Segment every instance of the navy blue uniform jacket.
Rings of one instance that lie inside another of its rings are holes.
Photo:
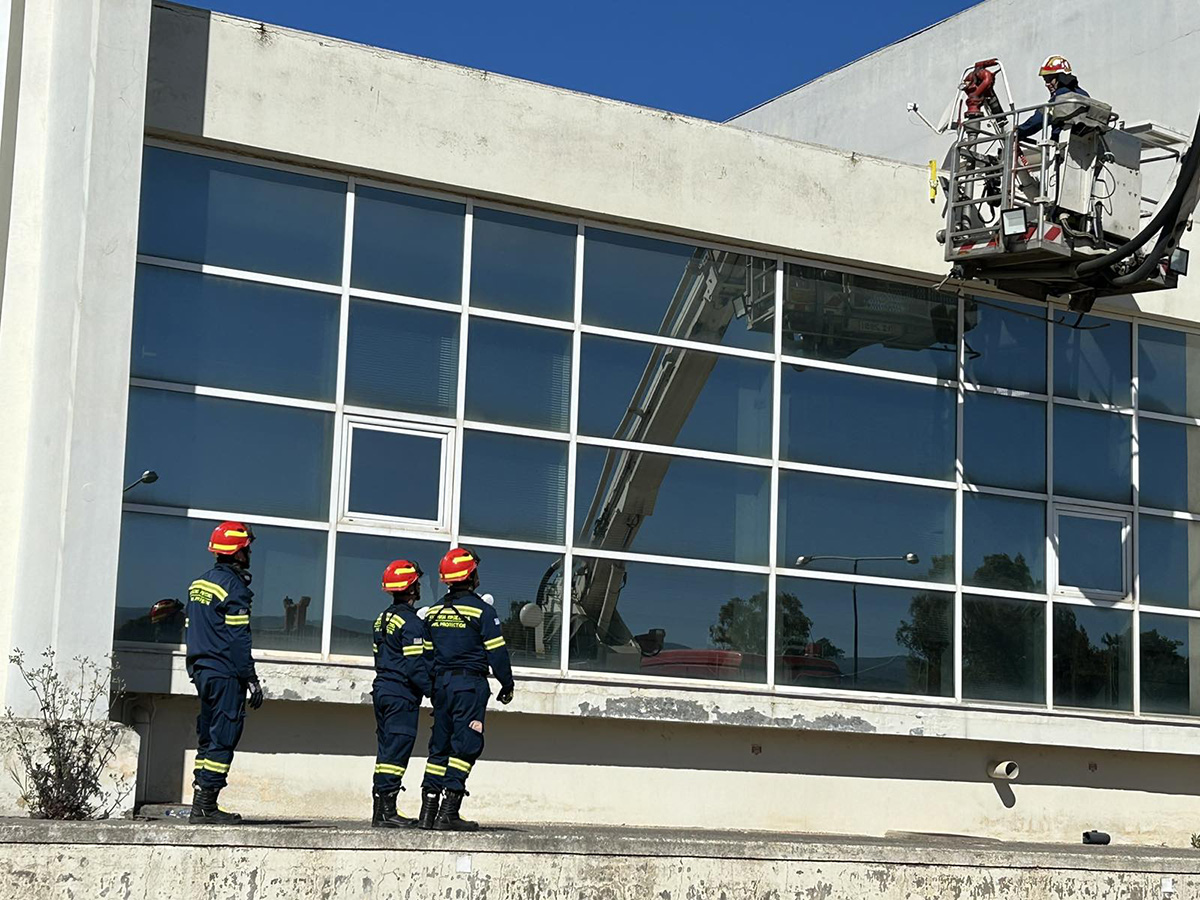
[[[251,648],[250,616],[253,593],[232,566],[219,563],[190,585],[186,610],[187,670],[190,676],[199,667],[246,681],[257,679]]]
[[[511,687],[514,683],[510,662],[499,620],[493,608],[471,590],[453,588],[438,603],[430,607],[425,619],[426,649],[432,651],[434,678],[448,671],[460,671],[486,677],[489,668],[502,687]]]
[[[406,697],[419,704],[422,696],[432,696],[432,688],[429,657],[425,648],[425,627],[412,607],[406,604],[392,604],[374,621],[373,632],[376,676],[374,686],[375,693],[381,695]]]

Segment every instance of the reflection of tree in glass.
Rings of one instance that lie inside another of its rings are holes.
[[[717,622],[709,628],[711,646],[715,648],[765,655],[766,648],[767,618],[766,592],[759,592],[747,599],[735,597],[724,603],[719,610]],[[800,602],[793,597],[794,606],[789,612],[781,605],[777,613],[781,622],[791,621],[793,626],[802,628],[806,636],[811,629],[811,620],[800,611]]]
[[[747,599],[735,597],[723,604],[719,611],[717,622],[710,627],[710,642],[714,648],[739,650],[744,652],[764,653],[767,628],[766,592],[760,592]],[[802,603],[798,597],[789,593],[779,593],[777,597],[777,652],[786,655],[806,655],[824,659],[836,659],[844,656],[844,652],[825,637],[812,641],[812,620],[803,611]]]
[[[1100,637],[1099,645],[1093,643],[1070,604],[1055,605],[1054,646],[1054,681],[1056,697],[1069,704],[1108,707],[1120,706],[1124,687],[1121,682],[1123,657],[1130,638],[1128,627],[1123,634],[1106,633]]]
[[[1006,553],[1001,554],[988,554],[984,556],[983,564],[977,568],[971,581],[973,583],[1001,589],[1034,592],[1039,586],[1035,581],[1023,554],[1018,553],[1014,560]]]
[[[1140,639],[1142,694],[1145,703],[1152,699],[1155,710],[1189,712],[1190,700],[1187,657],[1179,652],[1185,641],[1170,638],[1154,629],[1148,632],[1142,632]]]
[[[966,684],[1021,686],[1026,685],[1031,667],[1044,668],[1044,649],[1029,647],[1029,635],[1037,629],[1044,607],[1034,602],[972,602],[963,613],[969,617],[963,628],[963,677]],[[1025,558],[1019,552],[1015,559],[1006,554],[986,554],[983,564],[976,569],[972,582],[1010,590],[1035,591],[1036,585]]]
[[[896,641],[910,650],[907,665],[910,681],[919,692],[942,693],[944,660],[952,646],[952,608],[945,595],[921,591],[911,598],[909,610],[910,620],[902,622],[896,631]],[[952,568],[954,561],[953,553],[933,556],[928,575],[933,580],[942,580]]]

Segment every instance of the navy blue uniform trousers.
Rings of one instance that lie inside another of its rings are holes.
[[[463,791],[472,766],[482,753],[484,745],[483,725],[490,689],[487,678],[480,675],[466,675],[443,673],[436,676],[433,698],[434,722],[431,736],[423,789],[437,791],[443,789]]]
[[[419,710],[419,703],[411,698],[376,689],[372,694],[377,728],[377,753],[373,784],[376,793],[385,794],[398,792],[416,740]]]
[[[236,747],[242,734],[245,715],[245,686],[239,678],[201,667],[194,670],[192,678],[200,698],[200,712],[197,722],[198,745],[195,767],[195,780],[201,787],[220,789],[224,787]]]

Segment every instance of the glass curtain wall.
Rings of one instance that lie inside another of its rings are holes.
[[[370,657],[370,623],[386,603],[378,577],[391,558],[417,559],[429,574],[452,542],[472,546],[517,666],[624,679],[695,679],[805,692],[862,692],[975,703],[1176,715],[1200,713],[1200,631],[1200,493],[1200,436],[1200,334],[981,297],[962,298],[853,271],[673,240],[330,175],[151,146],[146,149],[132,359],[126,481],[152,467],[161,477],[126,494],[118,590],[117,641],[178,645],[183,617],[155,601],[178,597],[207,564],[206,532],[223,517],[255,523],[255,647],[328,660]],[[425,576],[422,603],[438,599],[436,577]]]

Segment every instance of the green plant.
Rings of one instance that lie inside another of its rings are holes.
[[[1190,840],[1191,846],[1196,849],[1200,849],[1200,833],[1193,833]]]
[[[70,679],[55,666],[55,652],[49,648],[41,654],[42,664],[30,666],[19,648],[9,657],[38,703],[40,717],[27,719],[17,717],[11,709],[6,709],[0,747],[16,757],[9,771],[19,789],[23,804],[34,818],[71,819],[104,818],[114,812],[130,789],[127,778],[113,777],[108,793],[101,779],[117,753],[123,726],[97,713],[102,709],[110,713],[123,694],[123,685],[115,676],[116,662],[110,659],[103,665],[82,657],[75,657]]]

